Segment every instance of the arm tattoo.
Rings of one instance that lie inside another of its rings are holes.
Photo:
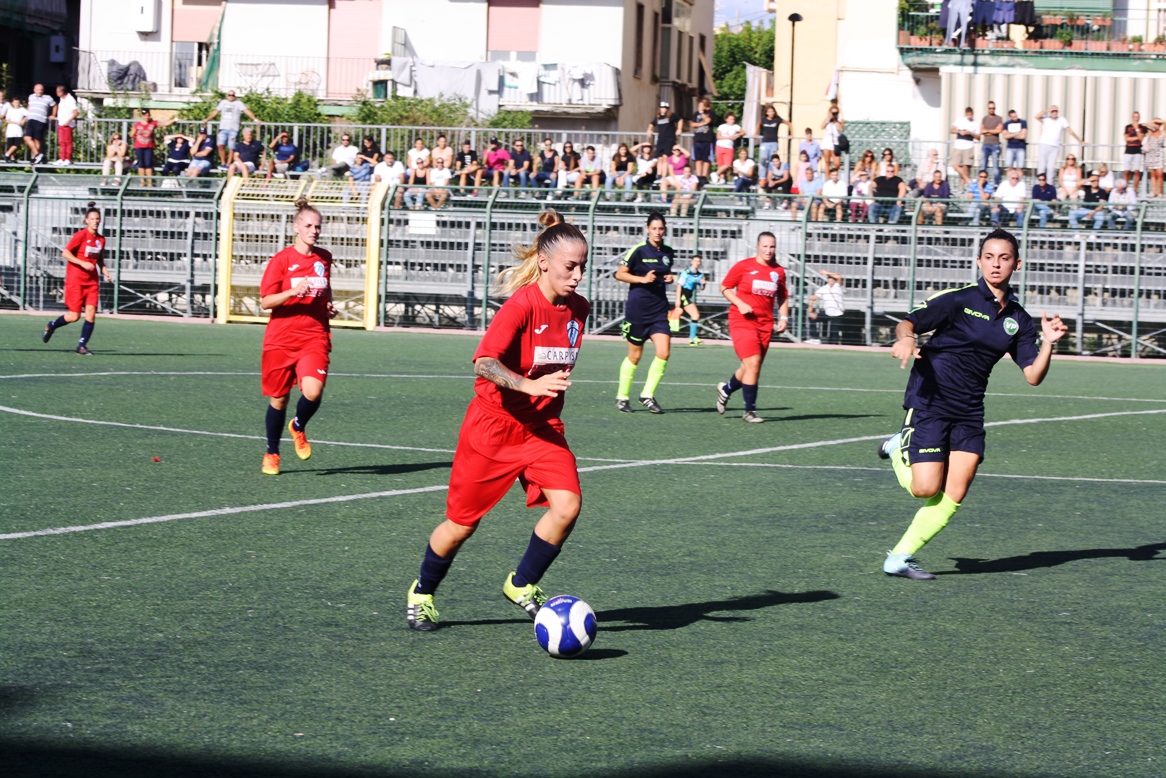
[[[477,360],[474,364],[474,373],[503,388],[519,391],[519,387],[523,381],[523,377],[510,370],[500,363],[498,359],[490,357],[484,357]]]

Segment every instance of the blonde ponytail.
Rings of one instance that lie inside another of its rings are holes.
[[[553,209],[549,208],[539,214],[538,221],[543,228],[533,243],[527,246],[517,244],[512,251],[518,264],[507,268],[499,273],[496,284],[499,291],[504,294],[510,294],[525,286],[537,282],[541,273],[538,263],[539,253],[548,257],[561,242],[581,242],[586,244],[586,239],[580,230],[573,225],[564,222],[563,217]]]

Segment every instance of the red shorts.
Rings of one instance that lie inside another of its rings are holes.
[[[774,323],[772,319],[756,320],[734,318],[730,320],[730,334],[736,355],[741,359],[758,355],[764,355],[768,350],[773,333]]]
[[[581,494],[576,461],[563,434],[562,422],[557,420],[532,428],[503,413],[483,408],[483,401],[476,399],[470,404],[462,425],[454,458],[447,500],[447,519],[462,525],[473,526],[501,500],[518,478],[527,493],[527,507],[548,506],[543,489],[563,490]]]
[[[718,168],[725,167],[731,167],[736,156],[733,148],[729,147],[715,146],[715,157]]]
[[[322,382],[326,382],[329,363],[329,356],[322,346],[314,346],[308,349],[292,350],[275,348],[262,350],[261,374],[262,394],[267,397],[281,397],[288,394],[299,381],[306,377],[318,378]]]
[[[99,282],[67,282],[65,286],[65,303],[66,309],[72,312],[82,312],[85,306],[97,307],[99,300]]]

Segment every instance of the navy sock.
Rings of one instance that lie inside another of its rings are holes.
[[[527,549],[515,572],[513,579],[514,585],[520,587],[538,583],[561,551],[561,546],[555,546],[540,538],[533,532]]]
[[[417,585],[414,591],[419,594],[433,594],[448,572],[455,555],[442,558],[433,551],[432,547],[427,544],[425,555],[421,567]]]
[[[67,326],[68,322],[64,316],[60,316],[54,321],[49,324],[50,329],[54,330],[61,327]]]
[[[319,408],[321,403],[321,398],[314,401],[309,400],[302,395],[297,402],[296,414],[293,421],[297,430],[301,432],[305,429],[307,423]]]
[[[744,405],[745,411],[755,411],[758,392],[758,384],[747,385],[742,385],[743,391]]]
[[[278,454],[280,440],[283,430],[286,417],[286,409],[278,409],[269,404],[267,409],[266,420],[267,454]]]
[[[725,388],[725,392],[730,395],[739,389],[744,385],[739,381],[734,373],[726,384]]]
[[[95,322],[84,321],[83,323],[78,345],[84,348],[91,338],[95,323]]]

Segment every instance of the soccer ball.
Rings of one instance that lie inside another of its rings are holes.
[[[560,658],[568,658],[578,656],[588,649],[594,640],[597,632],[597,622],[594,612],[588,604],[579,598],[568,595],[560,595],[549,599],[540,609],[535,619],[535,635],[539,645],[553,657]]]

